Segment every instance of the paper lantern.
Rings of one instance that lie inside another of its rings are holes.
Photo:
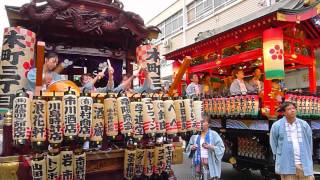
[[[193,100],[191,99],[184,99],[185,106],[186,110],[186,122],[187,130],[190,131],[195,131],[196,129],[196,123],[194,115],[193,106]]]
[[[143,111],[143,103],[141,102],[131,102],[130,105],[131,116],[133,123],[133,137],[139,139],[141,139],[143,137],[144,131]]]
[[[47,106],[47,117],[48,135],[48,140],[50,144],[57,144],[61,143],[63,139],[62,112],[62,101],[60,100],[56,100],[55,98],[51,100],[49,100]]]
[[[178,129],[176,120],[176,116],[174,106],[174,101],[170,99],[169,100],[165,100],[164,103],[165,123],[166,121],[166,133],[169,134],[176,134],[178,133]]]
[[[103,140],[104,130],[104,104],[102,104],[99,100],[93,104],[93,115],[92,130],[92,134],[89,141],[100,142]]]
[[[201,100],[198,100],[194,101],[194,109],[196,124],[196,129],[197,131],[201,131],[202,127],[201,129],[201,123],[203,119],[203,115],[202,117],[203,111],[203,102]]]
[[[178,99],[180,100],[175,100],[174,103],[175,110],[177,122],[178,132],[183,133],[185,133],[187,130],[187,125],[186,118],[187,120],[186,113],[186,107],[185,103],[183,99]]]
[[[124,177],[129,180],[133,178],[134,176],[135,159],[136,150],[135,152],[135,150],[131,150],[125,149],[124,162]]]
[[[166,128],[164,112],[164,102],[161,100],[154,100],[153,102],[155,117],[156,129],[156,133],[160,134],[164,134],[166,132]]]
[[[47,176],[46,163],[46,158],[44,157],[40,157],[42,158],[33,158],[31,162],[31,166],[32,174],[33,179],[40,180],[47,180]]]
[[[171,167],[173,159],[173,145],[171,144],[164,144],[165,154],[165,160],[164,171],[168,173],[170,173],[172,169]]]
[[[144,175],[148,177],[151,177],[153,173],[154,156],[154,149],[152,148],[148,149],[145,150],[145,154],[144,161],[145,159],[144,166]]]
[[[93,106],[93,101],[92,97],[86,96],[82,96],[78,98],[78,112],[79,128],[78,137],[83,138],[81,139],[86,139],[90,137],[92,125]]]
[[[74,161],[73,158],[73,151],[61,151],[61,164],[60,179],[67,180],[73,180],[73,173],[74,175],[73,168]]]
[[[135,166],[134,170],[135,168],[134,172],[137,177],[138,175],[138,177],[143,175],[144,164],[145,160],[144,161],[145,155],[145,149],[137,148],[135,152],[136,152],[135,157]]]
[[[64,95],[62,100],[63,106],[62,112],[64,125],[64,136],[69,138],[72,139],[77,135],[78,131],[78,126],[79,124],[77,114],[77,107],[78,100],[76,95],[72,94],[66,94],[68,95]]]
[[[144,132],[147,134],[152,134],[156,133],[155,113],[154,110],[154,108],[153,103],[151,99],[152,98],[142,98],[143,108],[143,116]]]
[[[283,36],[283,32],[281,28],[270,28],[272,29],[268,29],[263,32],[263,51],[264,63],[265,79],[269,80],[276,79],[284,79],[284,59]]]
[[[157,174],[161,174],[163,170],[165,163],[165,148],[162,146],[157,146],[155,147],[154,160],[154,173]]]
[[[117,112],[119,120],[120,132],[127,135],[132,133],[133,132],[132,125],[132,121],[130,111],[130,101],[128,97],[120,97],[118,98],[117,99]]]
[[[48,153],[47,158],[47,176],[48,180],[55,180],[59,179],[61,164],[61,158],[60,153],[56,155],[55,155]]]
[[[13,102],[13,121],[12,126],[13,134],[13,139],[21,144],[24,144],[26,140],[30,139],[31,133],[31,122],[30,118],[31,106],[31,100],[27,97],[16,97]]]
[[[106,98],[104,101],[105,123],[105,132],[107,136],[112,137],[118,135],[118,130],[119,126],[117,110],[116,103],[116,99],[111,97],[110,98]]]
[[[34,99],[33,101],[32,99],[31,112],[32,129],[31,140],[33,142],[42,142],[46,141],[46,130],[47,128],[46,123],[47,125],[46,116],[46,109],[47,103],[45,100],[41,99]]]
[[[74,156],[74,168],[73,172],[75,173],[75,180],[85,180],[86,170],[86,153],[82,152],[78,153],[75,153]]]

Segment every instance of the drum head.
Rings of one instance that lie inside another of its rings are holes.
[[[60,81],[56,81],[52,83],[47,87],[46,91],[49,92],[54,92],[52,91],[59,92],[64,92],[68,91],[69,86],[73,92],[74,91],[75,91],[77,95],[78,94],[80,93],[80,89],[74,82],[67,80],[58,80]]]

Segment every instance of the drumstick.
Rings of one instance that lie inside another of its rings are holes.
[[[137,72],[133,74],[133,78],[135,76],[138,76],[141,69],[141,64],[138,68]]]
[[[106,66],[102,71],[103,75],[105,72],[108,68],[108,66]]]
[[[107,59],[108,67],[112,67],[109,59]]]
[[[105,72],[108,68],[109,67],[111,67],[111,64],[109,59],[107,59],[107,64],[109,65],[105,67],[102,71],[103,75]],[[101,78],[102,77],[99,77],[99,81]]]
[[[101,71],[104,75],[105,71],[109,68],[107,66]],[[98,79],[100,80],[102,77],[99,76]]]

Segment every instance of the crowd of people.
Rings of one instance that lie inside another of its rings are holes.
[[[275,172],[280,175],[282,180],[314,180],[313,172],[312,146],[312,131],[307,122],[296,117],[296,105],[290,102],[284,102],[279,107],[278,111],[285,115],[272,125],[270,133],[270,146],[275,159]],[[215,180],[221,178],[221,164],[225,149],[223,141],[219,134],[209,128],[211,118],[207,115],[203,115],[202,130],[200,134],[191,136],[188,146],[186,150],[192,160],[192,166],[193,174],[195,179],[211,179]],[[244,70],[238,69],[233,71],[233,76],[225,78],[223,83],[215,89],[213,87],[209,76],[204,76],[201,84],[197,74],[191,74],[191,82],[186,89],[187,96],[198,96],[202,94],[207,95],[221,95],[219,96],[231,95],[262,94],[264,89],[264,85],[261,79],[262,74],[261,69],[257,68],[253,71],[251,79],[245,82]],[[272,91],[281,92],[281,86],[279,80],[272,80]],[[280,104],[282,101],[282,95],[275,92],[275,98]]]
[[[270,145],[275,158],[275,172],[281,175],[281,180],[301,179],[306,180],[310,180],[314,179],[313,174],[312,147],[312,132],[310,126],[304,121],[296,117],[296,105],[290,102],[284,102],[279,109],[283,113],[284,117],[273,124],[270,133]],[[210,120],[210,116],[204,114],[201,124],[202,129],[200,133],[191,137],[186,150],[192,160],[192,168],[195,179],[219,179],[221,175],[221,164],[225,149],[223,141],[218,133],[209,128]],[[214,86],[209,75],[204,76],[200,83],[199,75],[195,74],[191,74],[191,82],[186,89],[186,94],[190,96],[203,94],[208,95],[214,95],[214,93],[233,95],[244,95],[250,93],[254,93],[258,94],[263,93],[264,85],[261,79],[262,74],[260,68],[255,68],[252,74],[252,78],[245,82],[244,70],[238,69],[233,71],[233,76],[224,78],[223,81]],[[146,77],[142,86],[131,90],[133,78],[138,74],[128,75],[124,75],[122,80],[119,86],[115,88],[113,78],[114,69],[110,65],[108,68],[108,82],[106,86],[97,88],[94,86],[98,79],[104,76],[104,72],[100,72],[95,78],[90,74],[85,74],[81,76],[82,91],[87,92],[118,92],[122,91],[129,92],[149,92],[153,91],[152,81],[148,76],[148,71],[142,68]],[[45,58],[45,63],[43,67],[43,77],[45,86],[61,79],[60,72],[68,66],[65,64],[58,64],[58,55],[50,52]],[[27,76],[29,83],[29,90],[34,92],[36,79],[36,69],[31,69]],[[281,88],[278,81],[276,80],[272,82],[272,88],[277,89]]]
[[[242,95],[250,93],[251,94],[259,94],[263,92],[264,84],[261,80],[262,74],[260,68],[255,68],[252,74],[252,78],[247,81],[245,81],[244,71],[241,69],[237,69],[232,71],[232,75],[227,77],[220,81],[219,80],[214,82],[211,81],[211,77],[208,75],[204,75],[201,81],[198,74],[192,74],[190,77],[191,83],[187,86],[186,91],[187,96],[200,95],[214,95],[219,96],[238,95]]]
[[[122,92],[137,93],[148,92],[155,91],[151,80],[149,76],[148,77],[148,72],[145,68],[141,68],[145,75],[145,79],[142,86],[131,89],[133,79],[138,76],[138,74],[128,75],[123,75],[121,83],[116,87],[114,87],[114,82],[113,77],[114,69],[110,64],[108,67],[108,81],[106,87],[100,87],[96,88],[95,85],[97,81],[105,76],[105,72],[99,72],[95,77],[90,73],[83,74],[80,78],[80,82],[82,86],[81,88],[81,92],[88,93],[102,93],[113,92],[117,93]],[[69,66],[63,62],[58,65],[58,55],[55,53],[48,53],[45,57],[45,62],[43,66],[43,85],[42,89],[44,89],[51,84],[60,80],[62,80],[62,76],[59,73],[65,68]],[[30,94],[33,94],[35,92],[36,76],[37,70],[38,69],[34,68],[29,71],[27,75],[28,83],[28,89]]]
[[[218,78],[212,79],[208,74],[204,75],[200,80],[199,74],[192,74],[190,77],[191,83],[187,86],[186,91],[186,95],[191,97],[194,96],[200,96],[204,95],[205,96],[209,95],[218,97],[224,97],[238,95],[257,94],[262,98],[264,91],[264,83],[262,80],[262,73],[260,68],[254,68],[252,74],[252,75],[246,78],[243,69],[236,69],[232,71],[231,75],[226,77],[221,80]],[[274,97],[277,102],[280,103],[283,101],[283,88],[281,85],[280,80],[274,79],[271,84]]]
[[[270,132],[270,145],[275,161],[275,172],[280,175],[281,180],[314,180],[313,171],[312,147],[313,145],[312,131],[308,123],[301,119],[297,118],[296,113],[296,105],[291,102],[284,102],[280,107],[278,111],[283,113],[284,117],[273,123]],[[192,173],[195,179],[209,179],[216,180],[221,177],[221,168],[222,158],[224,155],[225,147],[223,141],[218,133],[210,129],[209,126],[211,120],[210,116],[205,114],[201,123],[202,128],[201,133],[192,136],[189,141],[186,151],[192,160]]]

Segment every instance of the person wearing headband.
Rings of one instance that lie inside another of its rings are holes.
[[[73,62],[66,59],[66,60],[58,65],[58,55],[55,53],[52,52],[45,55],[45,63],[43,66],[43,72],[44,76],[43,81],[46,86],[54,82],[58,81],[62,79],[60,74],[58,73],[62,72],[62,70],[73,64]],[[28,83],[28,90],[29,90],[33,92],[35,91],[36,77],[37,70],[36,68],[32,68],[28,73],[27,75]]]
[[[133,79],[138,76],[139,71],[138,69],[138,73],[136,73],[130,76],[126,75],[123,75],[122,80],[119,86],[114,89],[113,91],[117,93],[121,92],[122,91],[134,93],[138,93],[147,92],[147,93],[152,92],[154,91],[154,87],[152,83],[152,81],[149,75],[149,72],[144,68],[140,70],[142,71],[144,71],[145,77],[145,79],[142,86],[131,89]]]
[[[104,77],[104,73],[103,71],[99,73],[94,78],[91,73],[84,74],[81,76],[80,81],[82,85],[81,89],[80,87],[81,92],[88,93],[104,93],[111,92],[114,87],[114,83],[113,76],[114,70],[110,65],[108,68],[108,82],[106,87],[101,88],[97,88],[94,86],[98,79]]]

